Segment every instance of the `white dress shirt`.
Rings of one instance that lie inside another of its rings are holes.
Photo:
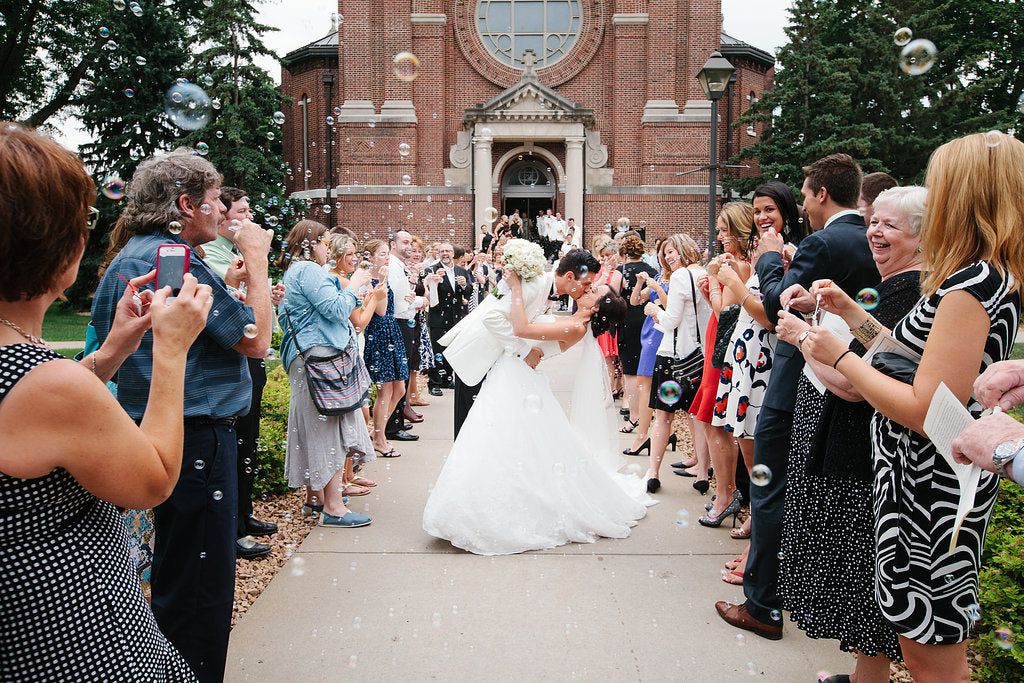
[[[404,264],[398,257],[392,254],[389,260],[388,285],[393,292],[394,306],[394,318],[401,320],[407,320],[413,317],[424,304],[424,298],[417,296],[411,304],[404,298],[412,292]]]

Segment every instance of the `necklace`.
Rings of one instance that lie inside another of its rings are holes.
[[[1,323],[13,329],[34,344],[47,347],[46,342],[41,338],[30,334],[14,323],[4,318],[0,317],[0,323]]]

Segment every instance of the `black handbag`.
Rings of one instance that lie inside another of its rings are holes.
[[[918,368],[919,362],[893,352],[878,352],[871,357],[871,366],[886,375],[907,384],[912,385]]]
[[[700,341],[699,322],[697,314],[695,292],[692,274],[691,275],[692,302],[694,309],[696,334],[698,342],[697,347],[686,356],[681,358],[675,355],[676,351],[678,332],[678,327],[673,332],[672,378],[683,388],[696,386],[700,381],[703,373],[704,355]]]
[[[716,369],[722,369],[732,335],[736,327],[741,309],[740,304],[732,304],[721,311],[718,317],[718,324],[711,362],[712,367]]]

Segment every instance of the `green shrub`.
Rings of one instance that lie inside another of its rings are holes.
[[[980,599],[981,617],[975,628],[976,638],[974,645],[975,652],[981,657],[974,670],[972,680],[992,683],[1024,680],[1024,628],[1021,615],[1024,615],[1024,488],[1003,479],[999,498],[991,519],[985,543],[980,578]]]
[[[267,361],[267,383],[264,389],[260,427],[260,435],[257,445],[255,466],[259,474],[255,479],[253,485],[254,494],[259,496],[281,494],[289,490],[287,479],[284,474],[284,468],[289,402],[289,382],[280,362]]]

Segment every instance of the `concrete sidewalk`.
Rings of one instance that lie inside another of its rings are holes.
[[[707,529],[696,523],[706,501],[684,480],[663,467],[659,500],[629,538],[493,558],[470,555],[424,533],[421,527],[422,509],[452,441],[452,391],[421,410],[427,419],[415,428],[419,442],[397,444],[404,457],[373,462],[364,474],[380,483],[371,495],[352,499],[352,509],[373,515],[373,525],[357,529],[315,529],[232,632],[227,675],[228,681],[447,680],[666,680],[723,682],[754,679],[770,681],[815,681],[817,671],[850,672],[855,662],[832,641],[811,641],[787,621],[784,640],[774,642],[731,628],[719,619],[712,604],[719,599],[742,601],[742,589],[720,581],[722,564],[742,552],[743,542],[730,539],[727,529]],[[573,350],[542,364],[564,406],[567,399],[578,352]],[[645,467],[647,458],[630,458]]]

